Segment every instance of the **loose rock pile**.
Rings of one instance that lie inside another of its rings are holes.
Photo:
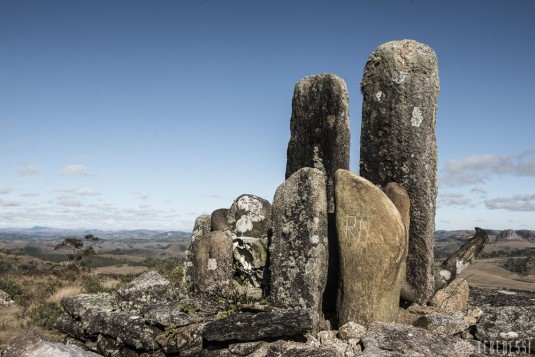
[[[435,117],[438,89],[437,61],[433,50],[422,44],[408,40],[388,43],[379,47],[368,59],[362,84],[364,98],[361,143],[361,177],[349,171],[349,151],[350,143],[348,97],[345,82],[331,73],[307,77],[297,83],[292,102],[291,132],[285,182],[278,187],[272,205],[265,199],[249,194],[239,196],[230,206],[198,217],[193,228],[191,247],[185,267],[183,286],[190,290],[186,295],[156,273],[147,273],[112,294],[86,295],[64,298],[61,303],[66,313],[57,320],[57,327],[69,335],[69,341],[105,356],[468,356],[479,353],[482,343],[499,338],[533,340],[534,304],[526,307],[494,310],[490,306],[468,307],[468,283],[456,277],[477,255],[488,240],[486,233],[477,227],[475,237],[437,268],[433,268],[433,240],[436,194],[436,154]],[[505,321],[519,313],[531,316],[509,322],[514,329],[493,326],[491,320],[499,316]]]

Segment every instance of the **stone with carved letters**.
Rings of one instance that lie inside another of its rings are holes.
[[[437,164],[436,117],[439,80],[436,54],[430,46],[411,40],[389,42],[378,47],[368,58],[361,83],[361,91],[363,95],[360,159],[360,175],[383,188],[390,182],[396,182],[406,189],[411,199],[410,227],[407,266],[407,281],[415,292],[418,304],[424,304],[431,298],[434,291],[433,265],[434,261],[433,253],[437,188]]]
[[[339,237],[341,279],[340,300],[338,316],[340,325],[353,321],[366,327],[373,321],[393,322],[397,320],[401,283],[403,276],[402,268],[405,262],[407,240],[405,228],[398,210],[390,200],[379,188],[369,181],[346,170],[338,169],[335,174],[336,224]]]
[[[271,300],[275,306],[307,309],[311,314],[316,329],[322,316],[322,299],[327,280],[328,259],[327,210],[325,175],[321,170],[313,168],[301,168],[277,188],[273,203],[273,216],[274,222],[273,235],[270,247],[271,281]]]

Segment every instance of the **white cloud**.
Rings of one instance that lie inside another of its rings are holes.
[[[62,169],[60,173],[61,175],[70,176],[90,176],[92,175],[88,168],[84,165],[80,164],[71,164]]]
[[[82,203],[78,200],[77,200],[70,197],[62,196],[57,198],[57,204],[61,206],[68,207],[81,207],[82,205]]]
[[[100,195],[100,193],[88,187],[81,187],[79,188],[73,188],[63,189],[57,190],[60,192],[69,193],[82,196],[93,196]]]
[[[513,155],[508,155],[498,156],[489,154],[476,156],[470,156],[460,160],[448,160],[441,171],[440,179],[440,183],[449,186],[455,186],[475,184],[485,182],[492,176],[502,175],[535,177],[535,148]]]
[[[38,193],[28,192],[29,193],[24,193],[20,195],[23,197],[36,197],[40,195]]]
[[[11,192],[11,189],[7,187],[0,187],[0,194],[7,194]]]
[[[38,168],[31,165],[27,162],[24,162],[18,167],[17,172],[18,174],[23,175],[36,175],[39,173],[39,169]]]
[[[21,202],[15,201],[8,201],[0,199],[0,206],[7,207],[13,207],[20,206],[21,204]]]
[[[472,206],[472,205],[471,201],[467,198],[466,198],[464,194],[460,193],[446,193],[442,194],[439,194],[437,200],[437,204],[439,207],[446,206],[461,206],[465,207],[468,206]]]
[[[489,209],[503,209],[511,211],[535,211],[535,194],[527,194],[523,195],[515,195],[511,197],[505,197],[490,199],[485,201],[485,206]]]

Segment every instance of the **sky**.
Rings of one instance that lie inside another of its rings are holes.
[[[391,40],[413,39],[431,46],[437,54],[441,87],[437,115],[439,190],[436,229],[472,229],[476,226],[497,229],[535,229],[535,2],[530,0],[370,1],[291,1],[37,0],[0,0],[0,228],[43,226],[69,228],[191,230],[196,216],[230,206],[235,198],[246,192],[272,201],[276,189],[284,180],[293,87],[303,77],[320,73],[335,73],[347,82],[350,100],[351,150],[350,169],[358,174],[362,98],[359,86],[366,60],[376,47]]]

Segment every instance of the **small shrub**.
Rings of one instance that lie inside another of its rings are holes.
[[[55,322],[60,315],[61,315],[63,311],[59,304],[55,302],[51,301],[45,301],[40,304],[33,307],[28,311],[28,315],[31,321],[32,321],[39,326],[49,330],[55,329]]]

